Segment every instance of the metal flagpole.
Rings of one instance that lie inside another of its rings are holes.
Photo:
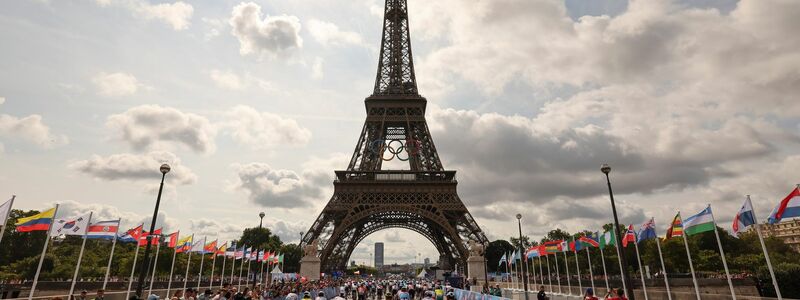
[[[260,285],[264,280],[264,276],[263,278],[264,273],[264,269],[265,261],[262,253],[261,257],[261,261],[262,263],[261,268],[261,272],[259,281]]]
[[[87,238],[87,228],[83,228],[84,232],[82,244],[79,254],[75,270],[73,276],[68,296],[68,298],[72,298],[77,280],[77,276],[80,268]],[[91,222],[93,212],[90,212],[87,222],[87,227]]]
[[[564,258],[565,264],[566,276],[568,287],[568,291],[569,295],[572,295],[571,286],[570,274],[569,272],[568,261],[566,251],[563,252],[565,259]]]
[[[188,281],[189,267],[190,267],[192,250],[194,243],[194,234],[192,234],[191,242],[190,243],[190,247],[187,260],[187,265],[185,273],[183,288],[183,291],[185,291],[187,286]]]
[[[112,243],[112,246],[106,270],[102,287],[103,290],[105,290],[109,278],[111,265],[115,249],[116,243],[117,243],[119,227],[121,223],[121,219],[117,219],[117,230],[115,231]]]
[[[575,258],[576,262],[577,279],[579,287],[579,291],[578,295],[582,295],[583,287],[582,288],[581,275],[579,266],[577,246],[575,244],[576,250],[574,253]],[[576,243],[579,241],[573,241]]]
[[[173,280],[173,274],[177,252],[179,245],[175,244],[174,252],[171,265],[170,272],[168,280],[168,285],[166,294],[166,298],[170,298],[171,296],[170,297],[171,284]],[[176,239],[180,238],[180,232],[179,230],[176,234]]]
[[[238,251],[236,247],[232,247],[234,248],[233,251],[232,263],[230,280],[230,284],[233,285],[234,279],[234,274],[236,263],[235,265],[236,259],[236,252]]]
[[[9,204],[9,208],[5,216],[2,217],[3,222],[0,226],[2,226],[2,229],[0,229],[0,242],[1,242],[5,232],[7,225],[7,221],[9,216],[11,212],[11,208],[13,207],[14,200],[15,202],[16,195],[12,195],[12,197]]]
[[[126,296],[125,299],[129,299],[130,297],[129,296],[132,286],[134,273],[136,268],[136,263],[138,258],[139,246],[139,238],[136,238],[135,245],[136,251],[135,249],[135,254],[133,264],[131,268],[131,274],[129,278],[129,284],[126,292]],[[143,223],[139,226],[143,227]]]
[[[220,278],[220,289],[224,288],[223,287],[225,272],[226,263],[227,259],[226,253],[223,253],[223,263]],[[226,251],[227,253],[227,248]]]
[[[592,288],[593,292],[596,292],[595,283],[594,281],[593,270],[590,255],[590,247],[587,246],[586,250],[588,263],[589,267],[590,277],[590,281]]]
[[[531,270],[532,268],[532,260],[527,259],[527,252],[526,255],[525,253],[526,261],[525,265],[526,269],[529,274],[535,274],[535,271],[532,272]],[[535,278],[533,284],[535,285]]]
[[[560,279],[560,275],[558,261],[558,257],[556,252],[554,256],[555,258],[555,267],[557,275],[556,276],[559,292],[559,294],[563,294]],[[563,252],[563,249],[562,250]]]
[[[35,274],[31,289],[29,293],[28,300],[32,300],[33,296],[35,292],[44,258],[47,250],[50,239],[50,235],[53,226],[53,222],[58,211],[59,204],[56,204],[53,216],[51,219],[51,223],[47,231],[46,238],[40,257],[36,273]]]
[[[214,275],[216,260],[218,249],[215,244],[215,248],[216,248],[214,253],[212,253],[212,261],[213,259],[211,273],[209,281],[209,289],[213,289],[212,288],[214,277]]]
[[[605,259],[604,258],[603,245],[599,245],[601,259],[603,270],[603,275],[605,283],[606,288],[606,292],[610,292],[610,288],[608,280],[608,275],[607,275]]]
[[[616,251],[618,255],[618,259],[620,272],[621,277],[624,291],[628,291],[625,280],[624,279],[624,275],[623,277],[624,271],[622,265],[622,261],[621,252],[619,248],[620,245],[617,245],[616,240],[616,235],[615,237],[615,245]],[[616,230],[617,227],[613,227],[616,228],[611,230]],[[633,286],[631,290],[632,292],[633,290]],[[617,234],[619,233],[614,233]]]
[[[553,289],[552,284],[550,266],[549,259],[549,255],[546,255],[547,270],[548,276],[548,284],[550,288],[550,293],[553,293]]]
[[[208,238],[204,237],[202,245],[203,248],[200,253],[200,261],[201,259],[200,270],[198,276],[197,290],[199,290],[201,285],[202,278],[203,272],[203,268],[205,256],[205,247],[207,239]]]
[[[244,248],[242,257],[242,261],[240,263],[240,270],[238,278],[237,290],[241,290],[241,279],[244,267],[244,260],[250,258],[247,258],[246,248]]]
[[[755,213],[755,209],[753,209],[753,216],[754,226],[756,230],[766,261],[768,269],[770,273],[773,285],[776,292],[776,295],[779,300],[783,299],[775,276],[773,267],[766,247],[760,230],[760,226],[757,220],[756,214]],[[747,201],[751,202],[750,195],[747,195]],[[750,205],[752,209],[752,203]],[[800,185],[797,186],[800,188]]]
[[[663,273],[666,290],[668,298],[668,300],[672,300],[669,283],[665,266],[661,249],[660,243],[660,239],[657,235],[656,238],[656,242],[660,260],[662,268],[662,273]]]
[[[699,288],[693,266],[692,258],[690,252],[688,244],[688,240],[685,232],[682,232],[682,238],[683,238],[689,264],[690,270],[692,276],[694,288],[695,288],[696,296],[697,300],[701,300]],[[680,211],[678,211],[678,216],[680,216]],[[683,227],[683,225],[680,226]],[[682,218],[681,221],[682,223]],[[669,225],[672,226],[674,225]]]
[[[634,235],[637,236],[635,241],[633,242],[635,247],[635,251],[637,256],[637,261],[639,269],[641,282],[642,284],[643,291],[645,298],[645,300],[648,300],[648,296],[644,275],[642,267],[640,255],[638,245],[638,237],[636,233],[634,231]]]
[[[721,257],[725,271],[727,280],[731,293],[733,300],[737,299],[727,264],[724,251],[721,242],[718,232],[714,215],[712,210],[711,214],[714,227],[714,231],[715,235],[719,248]],[[708,204],[708,205],[710,209],[710,204]]]
[[[150,280],[151,280],[148,291],[148,296],[152,294],[153,282],[154,284],[155,275],[157,268],[158,256],[160,252],[160,248],[161,242],[159,237],[156,248],[155,256],[153,264],[153,267]]]
[[[246,276],[245,288],[249,283],[249,279],[251,271],[251,261],[252,261],[250,257],[248,257],[247,271],[249,271],[245,274]],[[250,255],[251,257],[253,252],[258,250],[252,249]]]

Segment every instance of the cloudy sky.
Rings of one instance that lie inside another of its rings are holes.
[[[573,231],[596,228],[611,219],[601,163],[610,163],[620,213],[625,223],[639,223],[654,216],[661,230],[679,209],[689,215],[712,203],[719,221],[727,226],[746,195],[751,194],[761,220],[799,180],[800,158],[800,1],[792,0],[566,0],[408,0],[419,90],[429,100],[428,121],[445,168],[458,170],[460,196],[492,240],[514,235],[512,215],[521,212],[525,234],[538,237],[554,227]],[[160,163],[171,163],[160,214],[167,228],[227,239],[258,222],[257,211],[266,211],[265,224],[287,241],[296,242],[331,196],[333,170],[346,167],[364,120],[363,99],[371,93],[377,61],[383,3],[379,0],[160,1],[156,0],[33,0],[0,2],[0,194],[18,194],[17,209],[42,209],[61,202],[63,216],[93,209],[102,218],[122,218],[126,227],[149,220],[158,186]],[[413,262],[417,253],[436,259],[434,247],[412,232],[387,230],[370,236],[354,253],[354,260],[368,261],[371,243],[386,241],[387,262]]]

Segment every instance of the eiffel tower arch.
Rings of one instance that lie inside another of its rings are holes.
[[[487,245],[488,240],[457,194],[456,171],[444,169],[427,126],[425,115],[427,100],[418,93],[413,61],[406,0],[386,0],[380,56],[373,94],[365,100],[367,116],[347,170],[335,171],[334,192],[328,203],[301,241],[301,246],[319,245],[317,253],[322,271],[343,270],[356,245],[371,233],[390,228],[403,228],[419,233],[430,241],[440,254],[440,268],[451,271],[456,265],[465,267],[469,253],[469,242]],[[407,170],[383,170],[384,163],[395,160],[409,165]]]

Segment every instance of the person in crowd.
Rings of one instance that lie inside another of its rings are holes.
[[[338,296],[335,297],[331,300],[346,300],[345,295],[347,295],[343,292],[339,292]]]
[[[319,291],[316,298],[314,299],[317,300],[327,300],[326,296],[325,298],[325,293],[323,291]]]
[[[170,299],[171,300],[181,300],[183,297],[183,292],[180,290],[176,290],[173,295]]]
[[[96,292],[96,297],[92,300],[104,300],[104,292],[106,292],[102,289],[98,289]]]
[[[546,293],[545,290],[544,286],[542,284],[542,287],[541,285],[537,294],[537,300],[548,300],[549,298]]]
[[[598,298],[594,295],[593,290],[592,288],[587,288],[584,295],[584,300],[598,300]]]

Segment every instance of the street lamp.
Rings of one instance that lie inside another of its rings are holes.
[[[140,266],[139,276],[135,295],[138,299],[142,299],[142,294],[144,282],[147,271],[147,267],[150,263],[151,237],[148,236],[146,239],[146,246],[144,255],[144,259]],[[162,193],[164,184],[165,176],[171,169],[168,164],[162,164],[160,167],[160,172],[162,173],[162,177],[152,218],[149,234],[154,234],[155,227]]]
[[[298,246],[302,243],[302,239],[303,239],[304,232],[300,231],[302,232],[299,232],[300,240],[298,244]]]
[[[261,229],[263,224],[263,218],[265,217],[265,213],[264,212],[260,212],[259,214],[260,220],[259,229]]]
[[[518,221],[519,237],[519,252],[522,256],[527,254],[524,254],[523,240],[521,229],[521,221],[522,215],[520,214],[516,214],[516,217]],[[528,285],[527,272],[526,268],[522,268],[523,274],[523,278],[524,289],[525,299],[527,300],[529,299],[528,290]]]
[[[617,254],[621,261],[622,267],[622,277],[624,285],[628,288],[626,294],[629,300],[635,300],[634,296],[633,287],[628,272],[627,261],[623,250],[620,246],[622,244],[620,235],[621,229],[618,219],[614,198],[610,181],[609,174],[612,168],[607,164],[602,164],[601,170],[606,176],[608,188],[614,220],[614,229],[616,232],[614,233],[616,246]]]

